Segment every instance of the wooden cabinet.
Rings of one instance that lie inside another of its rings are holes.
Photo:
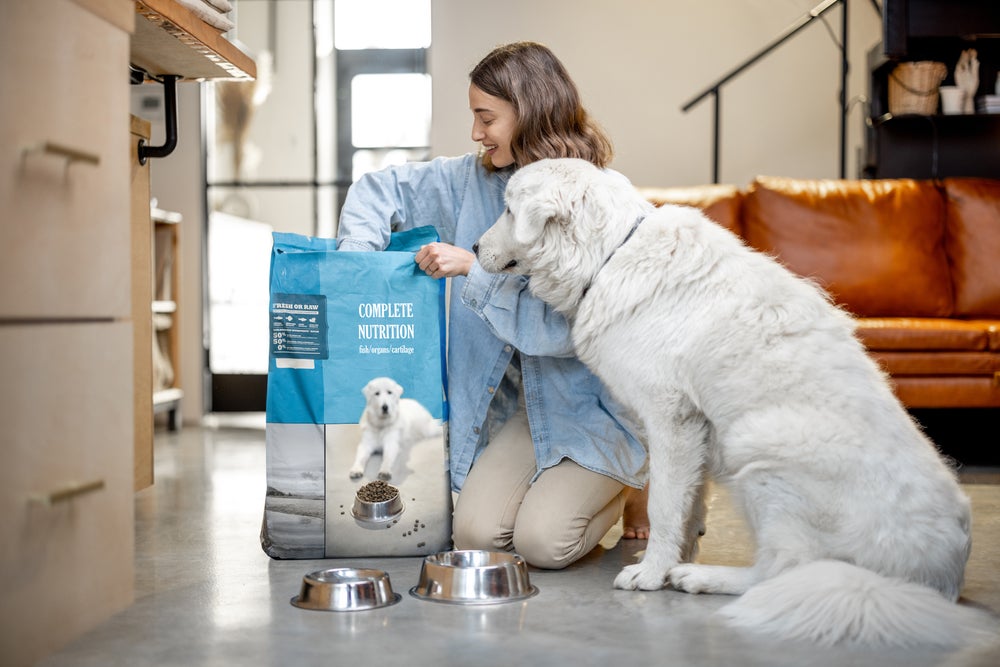
[[[135,425],[134,456],[134,487],[137,491],[152,485],[154,481],[153,458],[153,358],[149,341],[154,337],[151,305],[153,249],[150,209],[150,165],[138,161],[137,148],[140,141],[148,143],[151,135],[151,127],[148,121],[132,116],[130,120],[130,136],[129,157],[131,169],[131,246],[132,268],[133,355],[135,385],[133,400]]]
[[[0,652],[4,665],[29,665],[131,603],[133,594],[134,510],[135,377],[130,179],[129,91],[127,73],[134,4],[129,0],[47,0],[46,2],[0,2],[0,320],[0,422],[5,454],[0,476]]]
[[[3,383],[0,387],[0,418],[4,431],[4,464],[0,468],[0,536],[4,544],[0,558],[0,652],[5,666],[29,665],[132,603],[134,560],[132,371],[132,331],[130,321],[93,321],[66,324],[39,322],[6,323],[0,326]]]
[[[174,0],[0,0],[0,315],[0,413],[4,459],[0,472],[0,656],[4,667],[31,665],[130,604],[134,594],[134,489],[152,484],[153,230],[149,212],[150,170],[137,161],[137,140],[149,137],[149,124],[130,117],[129,63],[139,62],[151,72],[162,73],[161,65],[184,79],[254,77],[254,62]]]
[[[0,318],[128,317],[130,313],[130,243],[127,194],[123,195],[128,173],[128,85],[121,72],[127,65],[129,35],[67,0],[51,3],[4,3],[0,13],[3,35],[0,75],[3,79],[0,133],[0,200],[3,204],[4,261],[0,262]],[[68,16],[80,17],[81,26],[74,29],[67,21]],[[103,36],[112,31],[117,39],[106,45]],[[119,105],[112,116],[120,121],[117,126],[110,121],[112,105]],[[59,48],[39,48],[39,44],[56,44]],[[43,220],[58,224],[39,224]]]

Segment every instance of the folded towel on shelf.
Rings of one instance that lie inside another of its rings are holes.
[[[235,27],[235,23],[212,5],[208,4],[207,0],[175,0],[180,4],[191,11],[203,21],[208,24],[224,32],[230,30]],[[221,0],[213,0],[213,2],[217,2]]]
[[[225,13],[232,12],[233,6],[229,0],[201,0],[206,4],[210,5],[219,11]]]

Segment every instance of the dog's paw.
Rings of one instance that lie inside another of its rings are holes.
[[[666,586],[666,572],[658,568],[640,562],[626,567],[618,574],[614,582],[614,587],[627,590],[658,590]]]
[[[378,474],[378,479],[384,481],[390,481],[392,477],[391,473],[386,471],[380,471]]]
[[[737,595],[741,595],[760,580],[752,567],[740,567],[690,563],[684,563],[671,568],[668,574],[668,579],[671,586],[677,590],[692,593],[703,593]]]
[[[708,583],[705,579],[703,569],[691,563],[684,563],[673,568],[667,576],[670,581],[670,585],[677,590],[687,593],[701,593],[705,592]]]
[[[684,563],[676,566],[668,572],[668,581],[674,589],[692,594],[716,592],[715,581],[708,568],[692,563]]]
[[[363,470],[359,469],[351,469],[349,472],[350,479],[355,480],[361,478],[363,475]]]

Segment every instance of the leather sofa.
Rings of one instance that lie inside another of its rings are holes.
[[[638,189],[654,205],[669,203],[700,207],[710,218],[741,236],[750,246],[768,253],[796,273],[813,278],[829,292],[836,302],[856,317],[859,337],[890,377],[898,397],[909,408],[1000,408],[1000,180],[979,178],[842,180],[817,180],[761,176],[744,188],[728,185]]]

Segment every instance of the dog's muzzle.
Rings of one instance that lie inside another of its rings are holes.
[[[501,269],[504,270],[512,268],[517,265],[517,260],[511,260]],[[479,243],[477,242],[473,244],[472,249],[473,252],[478,259],[479,255]]]

